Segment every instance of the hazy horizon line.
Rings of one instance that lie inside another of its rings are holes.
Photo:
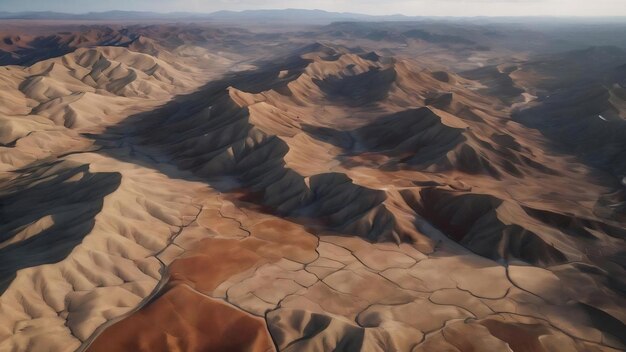
[[[74,15],[80,15],[101,14],[117,12],[124,13],[149,13],[163,15],[173,15],[182,14],[189,15],[193,14],[200,15],[211,15],[223,12],[237,13],[250,12],[277,11],[287,11],[291,10],[311,12],[321,12],[329,14],[350,15],[354,15],[372,17],[395,17],[418,18],[576,18],[580,19],[585,18],[626,18],[626,15],[547,15],[543,14],[535,15],[469,15],[465,16],[461,15],[407,15],[399,13],[389,14],[373,14],[357,12],[337,11],[332,11],[321,9],[296,8],[288,7],[286,8],[274,8],[252,9],[232,10],[226,9],[207,12],[203,11],[175,11],[141,10],[125,10],[115,9],[100,11],[74,12],[70,11],[40,10],[34,10],[12,11],[0,10],[0,13],[16,14],[41,13],[48,13]]]

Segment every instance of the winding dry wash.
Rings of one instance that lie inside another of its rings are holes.
[[[620,351],[626,349],[626,23],[537,19],[410,19],[345,18],[340,14],[277,10],[170,19],[119,13],[58,19],[0,15],[0,102],[0,351],[264,351]]]

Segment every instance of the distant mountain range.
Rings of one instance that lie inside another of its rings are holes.
[[[235,11],[219,11],[211,13],[177,12],[166,13],[135,11],[120,11],[92,12],[81,14],[76,14],[46,11],[10,12],[0,12],[0,19],[37,19],[60,20],[164,20],[185,19],[221,21],[227,22],[242,20],[269,21],[317,22],[350,21],[391,21],[414,20],[421,17],[399,15],[391,15],[377,16],[354,13],[342,13],[319,10],[289,9],[282,10],[257,10]]]
[[[478,24],[517,23],[556,24],[567,23],[624,23],[626,17],[508,17],[491,17],[487,16],[471,17],[421,16],[408,16],[400,14],[388,15],[372,15],[344,12],[332,12],[321,10],[295,9],[272,9],[270,10],[219,11],[213,13],[179,12],[164,13],[144,11],[125,11],[117,10],[102,12],[93,12],[76,14],[48,11],[38,11],[12,12],[0,11],[0,20],[16,19],[29,20],[75,20],[98,21],[150,20],[163,21],[181,21],[185,20],[218,22],[227,23],[250,21],[257,23],[271,23],[275,22],[305,24],[328,24],[332,22],[348,22],[352,21],[365,22],[406,21],[414,21],[431,19],[459,21]]]

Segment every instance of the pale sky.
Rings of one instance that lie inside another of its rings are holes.
[[[164,12],[182,11],[187,12],[211,12],[223,10],[273,9],[289,8],[318,9],[339,12],[353,12],[377,15],[398,14],[421,16],[626,16],[626,0],[259,0],[61,0],[0,0],[0,11],[51,11],[81,13],[93,11],[126,10]]]

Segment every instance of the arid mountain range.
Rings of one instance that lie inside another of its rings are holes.
[[[15,18],[0,23],[0,351],[622,351],[626,345],[626,24],[569,21],[423,19],[410,21],[370,21],[271,25],[272,16],[240,23],[242,14],[228,14],[219,24],[205,19],[192,22],[119,18],[115,23]]]

